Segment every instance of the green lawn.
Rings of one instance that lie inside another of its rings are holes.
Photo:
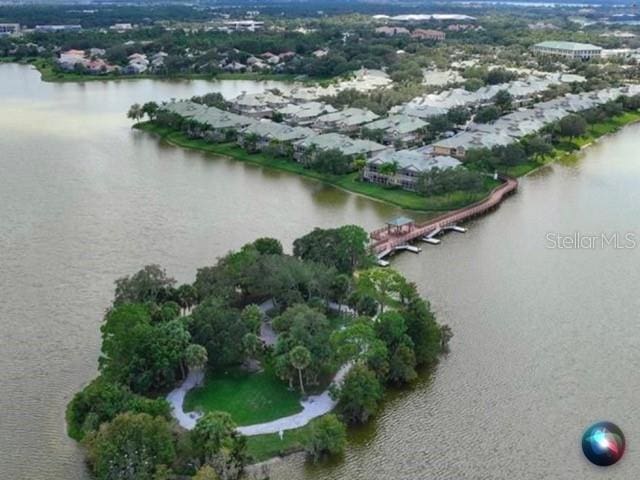
[[[278,158],[259,153],[252,154],[248,153],[233,143],[217,144],[198,139],[189,139],[183,133],[155,125],[148,122],[137,124],[136,128],[157,134],[170,143],[177,146],[225,156],[251,163],[312,178],[348,191],[391,204],[405,209],[438,214],[459,208],[484,198],[498,183],[488,178],[483,193],[456,192],[438,196],[426,197],[398,188],[387,188],[367,182],[360,182],[356,173],[341,176],[317,172],[306,168],[300,164],[283,158]]]
[[[238,425],[247,425],[271,421],[281,417],[301,412],[300,395],[296,392],[288,390],[286,385],[268,371],[256,373],[249,373],[238,368],[233,368],[223,372],[208,373],[204,386],[189,392],[186,397],[184,407],[186,411],[200,410],[205,411],[227,411]]]
[[[247,443],[248,453],[254,462],[260,462],[274,457],[288,454],[293,452],[302,450],[304,447],[304,442],[310,428],[309,425],[298,429],[284,431],[282,440],[278,434],[269,434],[247,437]]]

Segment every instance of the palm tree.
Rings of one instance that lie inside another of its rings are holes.
[[[208,356],[206,348],[201,345],[197,344],[191,344],[186,348],[184,356],[184,360],[190,370],[198,370],[203,369],[206,365],[208,361]]]
[[[127,117],[132,120],[137,121],[143,118],[144,113],[142,111],[142,107],[137,103],[136,103],[132,105],[127,113]]]
[[[257,134],[253,133],[248,133],[250,134],[245,135],[244,142],[244,147],[247,152],[251,153],[255,153],[257,150],[257,144],[259,140],[259,136]]]
[[[394,162],[388,162],[381,165],[379,169],[379,173],[383,175],[390,176],[390,177],[395,176],[398,170],[399,166],[398,162],[396,161],[392,161]]]
[[[242,340],[243,347],[246,354],[249,359],[255,359],[260,351],[262,346],[262,341],[256,334],[252,333],[246,333]]]
[[[363,156],[358,156],[354,161],[353,163],[354,167],[358,170],[360,179],[362,180],[363,176],[364,170],[367,164],[367,159]]]
[[[177,299],[180,306],[184,314],[188,313],[192,306],[194,306],[197,300],[197,293],[195,289],[192,285],[188,284],[184,284],[177,288]]]
[[[291,350],[289,354],[290,360],[291,365],[298,370],[299,381],[300,385],[300,389],[303,395],[305,394],[304,386],[303,382],[302,371],[308,367],[311,362],[311,355],[308,349],[303,346],[297,346]]]

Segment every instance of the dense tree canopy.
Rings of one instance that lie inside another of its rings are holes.
[[[344,450],[346,443],[346,430],[344,425],[334,414],[329,414],[312,421],[309,433],[305,443],[305,449],[307,453],[315,462],[326,456],[341,454]]]
[[[359,226],[349,225],[333,229],[323,229],[317,228],[308,234],[294,241],[294,255],[304,260],[308,260],[333,267],[340,273],[351,274],[354,270],[371,264],[371,258],[367,249],[368,235],[366,231]]]
[[[116,290],[114,304],[133,303],[149,303],[157,302],[161,296],[165,293],[168,288],[173,287],[175,280],[167,276],[165,271],[159,265],[150,265],[145,267],[134,275],[121,278],[116,281]]]
[[[102,377],[98,377],[82,390],[76,394],[70,403],[67,410],[67,420],[69,424],[69,434],[79,441],[86,434],[98,429],[101,424],[113,420],[118,414],[126,412],[137,413],[146,413],[153,416],[162,416],[169,419],[169,405],[163,398],[151,399],[132,393],[130,389],[120,384],[107,382]]]
[[[565,117],[560,120],[558,125],[560,134],[571,138],[576,137],[582,135],[586,132],[587,124],[583,117],[579,115],[572,114]]]
[[[183,320],[178,318],[158,324],[152,322],[148,306],[137,304],[126,304],[114,308],[108,312],[101,328],[103,343],[99,366],[101,373],[110,381],[121,383],[130,387],[135,393],[146,393],[165,389],[174,385],[180,374],[186,350],[190,343],[190,335]]]
[[[260,363],[264,373],[276,376],[305,395],[311,388],[326,388],[339,368],[350,368],[342,384],[331,391],[338,402],[338,412],[347,423],[363,422],[376,412],[383,394],[383,385],[411,383],[416,377],[418,366],[433,362],[452,333],[439,328],[427,303],[419,297],[415,286],[392,269],[372,268],[365,230],[351,225],[339,228],[313,231],[294,242],[294,255],[284,254],[280,241],[264,237],[220,258],[214,265],[198,270],[196,282],[174,288],[174,283],[159,266],[148,266],[132,276],[119,279],[116,285],[116,298],[101,327],[102,351],[99,360],[100,376],[75,396],[66,411],[70,435],[86,443],[92,468],[98,479],[172,479],[173,469],[206,478],[237,479],[248,459],[245,438],[238,433],[229,413],[211,411],[199,419],[193,432],[171,434],[169,405],[162,397],[184,379],[190,369],[248,368]],[[311,459],[340,453],[344,447],[344,425],[333,415],[315,421],[304,444]],[[261,336],[270,323],[275,340],[268,343]],[[355,318],[342,302],[352,305],[363,315]]]
[[[221,299],[214,297],[209,297],[194,309],[188,323],[191,334],[194,342],[206,347],[209,366],[220,366],[240,363],[244,357],[242,342],[243,337],[251,331],[250,326],[245,323],[241,316],[240,311],[235,308],[227,306]]]
[[[383,389],[381,384],[374,372],[370,370],[364,365],[358,363],[349,371],[340,387],[334,390],[334,394],[338,401],[338,407],[344,419],[349,423],[363,423],[367,421],[369,417],[376,413],[383,395]]]
[[[163,417],[156,417],[143,413],[122,413],[109,423],[103,424],[99,431],[86,437],[85,444],[88,449],[88,457],[94,473],[99,480],[155,480],[155,475],[160,466],[170,465],[175,460],[175,451],[172,436],[169,425]]]

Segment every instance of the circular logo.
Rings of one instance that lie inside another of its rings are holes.
[[[616,425],[610,422],[599,422],[590,426],[584,433],[582,439],[582,450],[589,461],[598,466],[609,466],[614,464],[622,458],[625,448],[625,438],[620,428]]]

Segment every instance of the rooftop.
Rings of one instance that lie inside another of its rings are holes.
[[[394,132],[402,134],[410,133],[426,127],[429,124],[417,117],[403,114],[396,114],[374,121],[363,126],[370,130],[382,130]]]
[[[283,142],[296,140],[314,135],[314,131],[308,128],[300,127],[293,127],[288,125],[275,122],[268,120],[263,120],[248,125],[242,132],[246,134],[255,134],[259,136]]]
[[[401,216],[402,217],[397,217],[390,220],[386,222],[387,225],[394,226],[398,227],[413,224],[416,222],[412,219],[407,217]]]
[[[397,151],[385,151],[378,154],[367,163],[376,165],[380,165],[388,163],[396,163],[401,170],[416,172],[422,172],[437,168],[443,169],[450,168],[454,168],[461,165],[461,162],[454,158],[449,156],[439,155],[431,155],[425,151],[411,150],[399,150]]]
[[[327,124],[332,123],[341,124],[347,126],[357,126],[375,120],[380,117],[376,114],[368,110],[356,108],[348,108],[343,110],[323,115],[318,118],[318,122]]]
[[[328,133],[305,138],[296,144],[304,148],[308,148],[314,145],[321,150],[339,149],[346,156],[370,153],[387,149],[388,147],[369,140],[353,139],[347,136],[336,133]]]
[[[331,105],[320,102],[306,102],[299,104],[291,104],[279,109],[278,112],[286,116],[290,116],[302,119],[314,118],[324,114],[336,112],[336,109]]]
[[[563,41],[545,41],[534,45],[534,47],[545,48],[568,50],[578,51],[585,50],[602,50],[602,47],[597,46],[590,44],[573,42]]]

